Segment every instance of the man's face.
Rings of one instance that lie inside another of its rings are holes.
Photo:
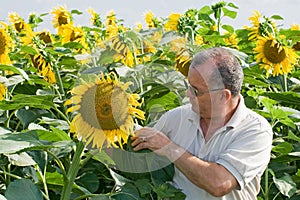
[[[204,67],[190,68],[188,76],[188,80],[189,84],[186,94],[189,99],[192,106],[192,110],[197,113],[203,118],[211,118],[216,116],[222,114],[223,106],[224,105],[221,101],[221,92],[224,87],[220,86],[212,88],[208,86],[208,80],[210,76],[211,68],[205,65],[202,66]]]

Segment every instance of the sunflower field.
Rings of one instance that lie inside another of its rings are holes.
[[[300,43],[300,28],[298,24],[292,24],[289,29],[282,26],[284,20],[280,15],[264,16],[257,10],[248,19],[252,26],[238,29],[229,24],[223,24],[224,18],[233,22],[238,12],[238,7],[233,3],[221,1],[212,5],[206,5],[199,9],[190,9],[182,13],[172,13],[166,18],[156,17],[151,11],[145,14],[145,25],[139,24],[135,27],[125,27],[123,19],[118,19],[113,10],[103,17],[92,8],[86,11],[91,15],[91,23],[86,26],[76,25],[73,18],[84,13],[59,6],[44,14],[29,14],[28,19],[23,19],[16,13],[9,13],[7,22],[0,22],[0,195],[0,199],[14,200],[97,199],[147,200],[161,199],[180,200],[185,198],[184,194],[170,184],[174,171],[172,164],[156,170],[140,172],[120,170],[111,155],[113,151],[132,152],[130,137],[137,126],[152,126],[160,116],[169,110],[187,103],[186,90],[184,83],[192,57],[201,50],[217,46],[226,47],[236,55],[242,65],[245,77],[242,92],[247,106],[267,119],[273,127],[274,135],[271,160],[262,178],[259,200],[300,199],[300,71],[299,67]],[[46,30],[38,31],[46,15],[52,15],[53,31]],[[137,159],[135,165],[142,165],[141,160]]]

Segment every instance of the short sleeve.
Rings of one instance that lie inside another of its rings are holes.
[[[234,175],[237,180],[239,184],[241,189],[258,175],[261,176],[269,162],[270,158],[270,154],[272,141],[272,131],[268,130],[260,131],[253,129],[243,133],[238,137],[232,141],[231,145],[225,151],[219,155],[217,162],[222,165]]]

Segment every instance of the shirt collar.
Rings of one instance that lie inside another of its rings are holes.
[[[243,96],[240,93],[240,98],[238,106],[236,110],[231,118],[224,127],[225,129],[230,128],[235,128],[246,116],[247,111],[247,107],[245,105]],[[199,115],[193,111],[192,112],[191,105],[190,103],[190,109],[191,111],[188,116],[188,121],[189,121],[197,126],[199,126]]]
[[[240,98],[238,106],[232,117],[230,119],[225,126],[226,127],[230,127],[235,128],[238,124],[245,119],[247,111],[247,108],[244,102],[244,99],[242,95],[240,93]]]

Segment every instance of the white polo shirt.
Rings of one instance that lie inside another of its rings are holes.
[[[172,141],[186,149],[187,151],[203,160],[218,163],[222,165],[229,171],[230,171],[239,183],[239,187],[233,190],[228,194],[222,197],[215,197],[211,195],[204,190],[196,186],[192,183],[175,167],[175,174],[173,180],[174,186],[182,190],[186,195],[186,200],[255,200],[260,188],[260,178],[269,162],[273,135],[271,127],[267,120],[245,106],[243,97],[240,95],[241,99],[237,109],[228,123],[223,127],[216,131],[212,137],[206,142],[205,142],[199,122],[199,115],[192,111],[190,104],[179,107],[168,112],[162,116],[155,126],[156,129],[161,131],[167,135]]]

